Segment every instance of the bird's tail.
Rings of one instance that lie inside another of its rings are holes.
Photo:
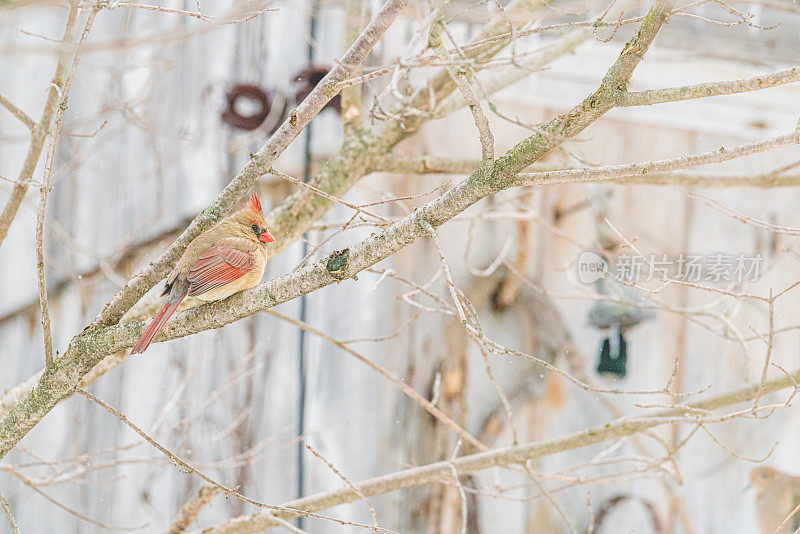
[[[141,337],[131,350],[131,354],[143,353],[151,343],[156,335],[157,335],[187,295],[187,292],[180,295],[170,295],[169,299],[146,329]]]

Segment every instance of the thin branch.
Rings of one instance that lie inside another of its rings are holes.
[[[14,517],[9,503],[1,491],[0,493],[0,507],[2,507],[5,513],[7,519],[11,527],[13,534],[20,534],[19,529]]]
[[[665,160],[619,165],[527,173],[519,173],[514,180],[514,186],[552,184],[557,183],[592,182],[642,176],[652,173],[659,173],[714,163],[718,163],[800,143],[800,130],[783,135],[729,149],[724,147],[708,152]]]
[[[42,116],[32,132],[30,145],[22,167],[12,190],[11,196],[0,214],[0,246],[1,246],[15,217],[28,188],[29,182],[33,174],[42,151],[45,139],[58,103],[60,90],[64,77],[68,55],[66,50],[61,50],[55,72],[50,85]],[[72,3],[68,13],[65,31],[61,43],[70,43],[79,9],[77,3]]]
[[[57,500],[41,490],[35,482],[18,471],[8,471],[25,485],[51,503],[79,519],[95,525],[103,529],[108,530],[136,531],[146,527],[147,523],[140,525],[131,527],[106,524],[91,518],[73,509]]]
[[[268,172],[301,187],[302,187],[313,193],[329,200],[332,202],[338,203],[356,211],[357,214],[362,213],[378,220],[384,223],[389,223],[388,219],[366,210],[359,206],[354,205],[340,198],[338,198],[309,184],[273,168],[269,168]]]
[[[356,85],[351,87],[341,87],[341,114],[346,135],[362,127],[362,89],[360,85]],[[357,37],[362,28],[365,8],[367,3],[363,0],[346,0],[346,5],[345,14],[346,22],[344,40],[346,46],[349,46]]]
[[[770,74],[764,74],[748,78],[726,81],[705,83],[678,87],[636,92],[625,92],[617,105],[624,107],[649,105],[730,94],[734,94],[761,90],[780,85],[800,81],[800,68],[793,68]]]
[[[248,13],[244,17],[230,18],[219,17],[207,15],[197,12],[152,5],[134,3],[130,2],[115,2],[111,7],[118,8],[130,8],[165,13],[182,15],[194,18],[206,22],[214,23],[220,25],[225,25],[248,21],[257,17],[266,12],[278,10],[275,8],[263,8],[254,12]]]
[[[550,63],[557,58],[574,51],[579,45],[591,38],[592,32],[587,29],[579,29],[571,32],[561,37],[531,54],[517,65],[512,65],[500,72],[495,74],[482,82],[483,89],[487,94],[491,94],[526,78]],[[439,102],[435,109],[435,115],[440,117],[448,115],[466,105],[460,92],[454,94]]]
[[[343,475],[334,465],[327,460],[309,444],[307,442],[305,445],[308,450],[328,466],[328,468],[342,480],[351,490],[355,492],[368,507],[373,521],[374,530],[377,532],[378,525],[377,516],[374,508],[366,496],[359,491],[348,478]]]
[[[669,0],[658,0],[645,18],[636,37],[626,45],[616,62],[610,67],[599,88],[575,108],[544,125],[540,131],[520,142],[494,163],[490,172],[476,172],[461,183],[377,235],[369,237],[347,250],[334,253],[327,258],[222,301],[195,308],[181,314],[158,335],[159,341],[220,326],[350,277],[384,259],[428,233],[422,222],[438,227],[483,198],[512,185],[516,174],[547,154],[564,141],[580,133],[614,106],[613,96],[618,87],[625,86],[668,16]],[[271,162],[297,132],[290,124],[305,124],[330,97],[321,90],[332,78],[322,81],[290,119],[221,194],[218,201],[205,210],[165,254],[131,281],[112,301],[93,324],[72,340],[56,371],[45,370],[34,391],[27,393],[0,421],[0,459],[56,404],[71,394],[84,375],[106,355],[131,346],[142,333],[144,326],[142,322],[107,327],[102,325],[115,322],[134,302],[158,280],[183,251],[191,238],[220,216],[219,208],[231,205]],[[402,4],[389,2],[364,32],[371,35],[367,42],[372,43],[397,14]],[[348,74],[337,66],[327,76]],[[360,40],[350,49],[357,48],[361,59],[368,52],[358,47]]]
[[[223,491],[219,487],[211,485],[205,485],[190,499],[184,504],[167,530],[167,534],[182,534],[195,520],[204,507],[208,505],[213,499],[217,495]]]
[[[615,178],[610,179],[611,182],[620,184],[674,186],[708,188],[718,188],[749,187],[760,188],[793,187],[800,185],[800,175],[782,175],[772,172],[757,174],[709,174],[673,172],[665,173],[648,173],[644,175],[639,175]]]
[[[27,114],[15,105],[9,100],[4,96],[0,93],[0,104],[6,108],[18,119],[32,132],[34,131],[36,124]]]
[[[800,174],[782,174],[782,168],[767,172],[748,174],[721,174],[670,172],[652,172],[609,178],[608,181],[621,184],[638,185],[656,185],[712,188],[745,187],[771,188],[778,187],[792,187],[800,185]],[[424,155],[420,156],[403,156],[387,155],[386,157],[375,160],[373,164],[373,172],[408,174],[470,174],[481,164],[479,160],[461,160],[445,157]],[[585,168],[555,168],[553,164],[535,163],[529,167],[531,173],[567,170],[582,170]]]
[[[572,523],[569,518],[563,510],[558,504],[544,485],[539,479],[539,477],[530,466],[530,459],[523,463],[527,473],[534,484],[550,505],[562,519],[572,534],[579,534],[576,528]]]
[[[344,55],[262,147],[250,159],[242,170],[219,195],[216,200],[199,214],[179,238],[155,261],[129,281],[127,285],[111,299],[94,323],[96,325],[107,325],[116,323],[129,308],[163,277],[179,258],[192,239],[211,226],[235,204],[272,165],[277,158],[323,108],[336,93],[332,88],[337,83],[347,78],[361,63],[402,10],[407,4],[407,0],[388,0]],[[275,235],[279,244],[284,236]]]
[[[290,509],[261,502],[251,499],[240,493],[214,480],[157,442],[140,428],[129,420],[124,414],[87,391],[82,389],[77,389],[78,393],[97,404],[116,417],[135,432],[147,442],[169,458],[177,468],[181,468],[196,475],[208,483],[227,494],[259,507],[271,510],[286,512],[333,521],[344,526],[357,526],[365,528],[373,528],[368,526],[336,519],[316,514],[306,513],[298,509]],[[286,522],[280,517],[273,516],[271,511],[265,512],[272,517],[282,526],[286,526]],[[303,532],[295,528],[293,532]],[[384,532],[391,532],[384,529],[378,529]]]
[[[419,129],[429,117],[422,115],[410,115],[398,120],[384,121],[372,131],[351,139],[346,139],[341,150],[325,164],[312,180],[316,187],[335,196],[340,196],[368,172],[372,158],[383,155],[392,147]],[[14,406],[9,408],[17,413],[0,421],[0,457],[5,455],[8,432],[21,435],[27,432],[45,413],[62,399],[72,394],[77,383],[92,370],[97,361],[81,360],[82,348],[74,353],[68,349],[62,359],[68,371],[57,376],[37,376],[14,388]],[[195,219],[194,223],[172,246],[169,250],[123,289],[95,322],[113,324],[124,311],[163,276],[181,254],[187,244],[200,232],[212,224],[244,189],[250,179],[243,172],[233,181],[239,184],[232,190],[232,185],[204,212]],[[271,250],[273,255],[288,247],[319,219],[330,205],[328,200],[318,196],[291,195],[284,203],[273,210],[267,218],[267,225],[278,238],[277,246]],[[413,95],[407,104],[424,109],[430,104],[430,89],[438,100],[445,97],[456,88],[443,69]],[[539,8],[537,3],[521,2],[512,7],[516,24],[523,25],[527,16]],[[507,27],[505,19],[496,17],[484,27],[478,39],[504,32]],[[31,393],[35,384],[48,390],[48,402],[28,404],[33,400]],[[481,54],[484,59],[499,53],[502,46],[473,49],[470,53]],[[366,47],[377,38],[374,20],[368,28],[372,33],[367,36],[364,31],[359,41]],[[351,49],[346,56],[355,65],[367,54],[361,47]],[[261,151],[280,153],[282,145],[276,141],[267,143]],[[84,346],[86,332],[72,339],[71,346],[75,348]],[[313,95],[319,98],[318,89],[326,84],[319,84],[306,100],[307,104]],[[114,358],[104,371],[120,363],[125,358]],[[323,104],[314,99],[313,109],[319,110]],[[93,355],[103,358],[96,350]],[[124,354],[118,350],[110,354]],[[553,54],[551,60],[559,55]],[[292,115],[289,122],[294,123]]]
[[[269,314],[277,318],[290,323],[320,338],[354,357],[375,371],[397,387],[407,396],[416,402],[424,409],[443,424],[449,427],[461,438],[480,450],[484,451],[489,449],[476,438],[457,423],[449,416],[440,410],[433,402],[429,401],[403,380],[396,377],[361,354],[339,341],[303,322],[286,316],[272,310],[264,310]]]
[[[42,184],[40,188],[40,198],[37,210],[35,237],[35,243],[37,278],[43,335],[45,360],[47,368],[53,368],[53,356],[52,337],[48,304],[44,252],[44,222],[47,200],[50,188],[51,173],[58,139],[61,129],[64,114],[67,108],[68,97],[87,38],[96,17],[101,8],[101,4],[97,2],[91,10],[80,38],[70,69],[63,86],[59,88],[59,96],[58,105],[49,147],[47,153]]]
[[[369,497],[442,480],[452,477],[452,465],[460,476],[494,467],[523,464],[528,460],[582,447],[621,437],[628,436],[665,424],[680,423],[695,423],[695,417],[683,410],[675,408],[661,411],[651,416],[617,418],[605,424],[589,428],[557,438],[479,453],[408,469],[370,479],[356,484],[361,493]],[[313,495],[285,503],[284,508],[293,508],[309,511],[318,511],[354,501],[360,497],[347,487],[339,490]],[[224,523],[203,530],[203,534],[244,534],[262,531],[275,525],[267,514],[257,513],[250,516],[236,518]],[[755,384],[742,387],[689,405],[696,410],[713,410],[753,400],[758,393],[759,385]],[[764,393],[771,393],[794,385],[794,380],[800,379],[800,371],[796,371],[791,377],[784,376],[767,382],[764,387]],[[292,519],[281,512],[275,513],[283,519]]]
[[[450,56],[443,48],[442,35],[446,30],[443,22],[438,18],[432,23],[428,39],[428,45],[443,62],[446,70],[458,89],[471,113],[479,135],[482,156],[480,168],[484,172],[488,172],[494,161],[494,138],[487,118],[478,100],[477,95],[467,79],[466,74],[463,68],[457,68],[449,64]]]
[[[770,296],[768,304],[769,308],[768,314],[769,324],[769,329],[765,360],[764,362],[760,384],[761,386],[753,404],[753,413],[758,409],[759,402],[763,394],[763,387],[766,381],[768,371],[774,347],[774,299],[772,289],[770,289]]]
[[[76,273],[56,280],[48,285],[48,295],[49,301],[59,297],[76,282],[85,282],[104,274],[109,271],[115,273],[129,269],[131,264],[143,255],[149,252],[158,245],[165,241],[173,241],[191,221],[191,219],[183,219],[177,224],[138,241],[125,245],[110,257],[100,258],[98,264],[85,270]],[[39,309],[38,294],[37,296],[0,316],[0,326],[21,316],[36,313]],[[5,411],[1,408],[4,401],[0,401],[0,415]]]
[[[458,490],[460,499],[461,523],[460,534],[467,534],[468,518],[467,496],[459,476],[458,470],[453,462],[454,459],[458,457],[458,453],[462,442],[459,440],[456,445],[450,459],[449,466],[452,473],[454,482]]]

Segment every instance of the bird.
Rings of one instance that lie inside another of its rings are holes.
[[[800,504],[800,477],[788,475],[771,467],[759,467],[750,472],[750,485],[755,490],[756,498],[756,511],[760,530],[762,534],[791,534],[800,529],[800,510],[794,511]]]
[[[217,301],[254,286],[260,282],[267,262],[267,244],[276,242],[274,236],[268,231],[260,202],[254,191],[245,206],[222,219],[191,242],[168,277],[161,297],[167,296],[167,301],[146,329],[141,337],[131,350],[131,354],[143,353],[186,297],[194,297],[204,302]]]

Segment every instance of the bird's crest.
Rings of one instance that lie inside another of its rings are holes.
[[[254,191],[251,196],[247,205],[248,209],[258,215],[263,216],[262,208],[259,199]]]

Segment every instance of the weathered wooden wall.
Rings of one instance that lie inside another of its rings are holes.
[[[47,249],[50,281],[72,276],[68,288],[51,302],[55,347],[62,350],[138,265],[124,272],[73,279],[128,244],[155,235],[195,214],[243,164],[266,134],[234,134],[217,120],[222,91],[230,82],[253,82],[289,91],[292,74],[306,65],[308,6],[294,1],[249,22],[223,27],[199,26],[182,17],[120,9],[100,13],[71,95],[67,127],[70,133],[92,133],[105,119],[109,123],[93,138],[61,137],[48,213]],[[277,504],[297,496],[298,329],[269,315],[258,315],[219,330],[153,346],[145,355],[133,357],[98,381],[91,390],[203,470],[256,499]],[[398,297],[411,288],[374,272],[309,295],[307,322],[337,339],[390,338],[350,345],[430,397],[437,372],[443,379],[441,407],[489,445],[509,445],[512,439],[482,357],[450,316],[420,311]],[[106,524],[129,527],[149,523],[141,532],[161,532],[201,481],[174,468],[112,416],[80,397],[61,403],[6,460],[10,464],[71,458],[88,470],[79,481],[41,489],[67,505]],[[448,457],[456,444],[453,436],[375,372],[319,338],[309,335],[305,439],[352,481]],[[793,129],[800,111],[799,89],[784,86],[767,92],[613,112],[569,145],[589,162],[613,163],[672,157],[722,146],[731,146]],[[759,253],[774,261],[752,292],[783,288],[797,279],[798,263],[782,250],[796,251],[795,237],[773,236],[724,216],[673,187],[609,185],[609,219],[642,250],[654,253],[702,252]],[[593,217],[585,208],[554,223],[553,212],[585,201],[585,185],[537,188],[526,201],[540,216],[532,227],[527,274],[546,290],[575,344],[572,356],[592,373],[602,334],[586,323],[591,300],[569,274],[579,252],[596,241]],[[725,341],[677,314],[661,312],[630,334],[630,374],[619,386],[627,390],[660,389],[680,353],[684,388],[720,391],[760,375],[764,347],[753,342],[749,361],[737,342]],[[450,222],[440,233],[457,282],[472,298],[486,332],[503,343],[553,359],[568,370],[559,320],[536,292],[524,287],[519,304],[501,313],[490,302],[498,277],[472,277],[464,260],[467,236],[473,234],[468,266],[485,268],[517,230],[517,222],[502,219]],[[521,441],[553,437],[615,417],[598,399],[525,360],[490,356],[494,377],[512,399]],[[675,486],[699,532],[755,532],[752,495],[743,493],[750,464],[732,457],[705,436],[698,436],[679,453],[683,486]],[[40,107],[55,60],[37,49],[48,44],[19,30],[57,36],[64,12],[49,6],[0,12],[0,90],[33,116]],[[594,87],[622,45],[592,42],[495,98],[505,113],[534,124],[570,107]],[[543,501],[523,502],[537,490],[520,475],[497,469],[474,477],[489,494],[496,480],[521,489],[470,499],[471,532],[567,532],[557,516]],[[373,498],[381,526],[403,532],[452,532],[459,494],[444,483]],[[31,190],[0,253],[0,316],[35,298],[34,229],[36,194]],[[656,48],[634,77],[634,89],[739,77],[772,69],[774,65],[745,65]],[[798,473],[799,418],[789,408],[766,420],[716,427],[717,436],[744,456],[761,456],[779,439],[771,464]],[[37,314],[21,313],[0,323],[2,358],[0,389],[11,387],[35,373],[44,362]],[[11,502],[23,532],[70,533],[102,531],[56,507],[8,474],[0,472],[0,487]],[[592,506],[617,493],[638,494],[654,503],[665,522],[670,508],[659,480],[636,478],[609,485],[579,486],[555,494],[555,499],[578,527],[586,529]],[[464,112],[431,124],[400,148],[403,153],[475,158],[480,152],[469,114]],[[795,189],[704,191],[734,209],[787,226],[800,226]],[[424,192],[452,177],[372,175],[346,197],[355,202]],[[380,266],[422,285],[440,270],[431,241],[417,243]],[[25,130],[0,111],[0,176],[14,176],[25,149]],[[321,8],[318,60],[331,61],[341,50],[343,10],[339,7]],[[327,112],[314,121],[314,150],[321,159],[338,147],[341,127],[335,113]],[[548,476],[596,457],[608,444],[543,458],[532,466]],[[305,453],[305,494],[337,488],[343,484],[319,459]],[[726,300],[721,306],[741,329],[766,327],[765,306]],[[200,515],[200,527],[256,510],[233,499],[218,498]],[[646,516],[635,506],[608,519],[603,532],[650,532]],[[757,172],[797,160],[800,150],[789,149],[726,166],[744,172]],[[415,21],[407,19],[391,30],[370,64],[385,64],[402,46]],[[670,286],[657,299],[672,306],[701,306],[719,297]],[[797,337],[790,334],[777,337],[774,358],[789,369],[797,366]],[[499,154],[527,132],[492,116]],[[269,264],[269,278],[292,270],[302,255],[297,244]],[[511,191],[467,213],[516,210],[520,191]],[[266,210],[292,188],[269,177],[259,188]],[[279,168],[300,176],[303,148],[300,138],[280,161]],[[625,413],[643,413],[636,403],[663,402],[663,397],[619,396],[610,399]],[[344,519],[369,523],[368,507],[359,501],[330,512]],[[335,237],[323,250],[341,249],[373,230],[364,227]],[[800,314],[789,298],[775,309],[782,326],[797,324]],[[310,519],[305,526],[312,532],[342,531],[337,525]],[[325,220],[344,221],[350,210],[336,206]],[[639,454],[629,439],[610,455]],[[292,301],[276,310],[296,318],[300,304]],[[117,39],[131,39],[130,45],[97,50]],[[109,460],[120,465],[94,472],[89,469]],[[430,290],[447,299],[441,278]],[[155,45],[139,43],[148,36],[166,37]],[[654,440],[641,439],[651,454],[659,450]],[[198,32],[187,39],[170,39],[184,30]],[[319,244],[324,234],[312,231],[309,242]],[[0,201],[10,187],[0,181]]]

